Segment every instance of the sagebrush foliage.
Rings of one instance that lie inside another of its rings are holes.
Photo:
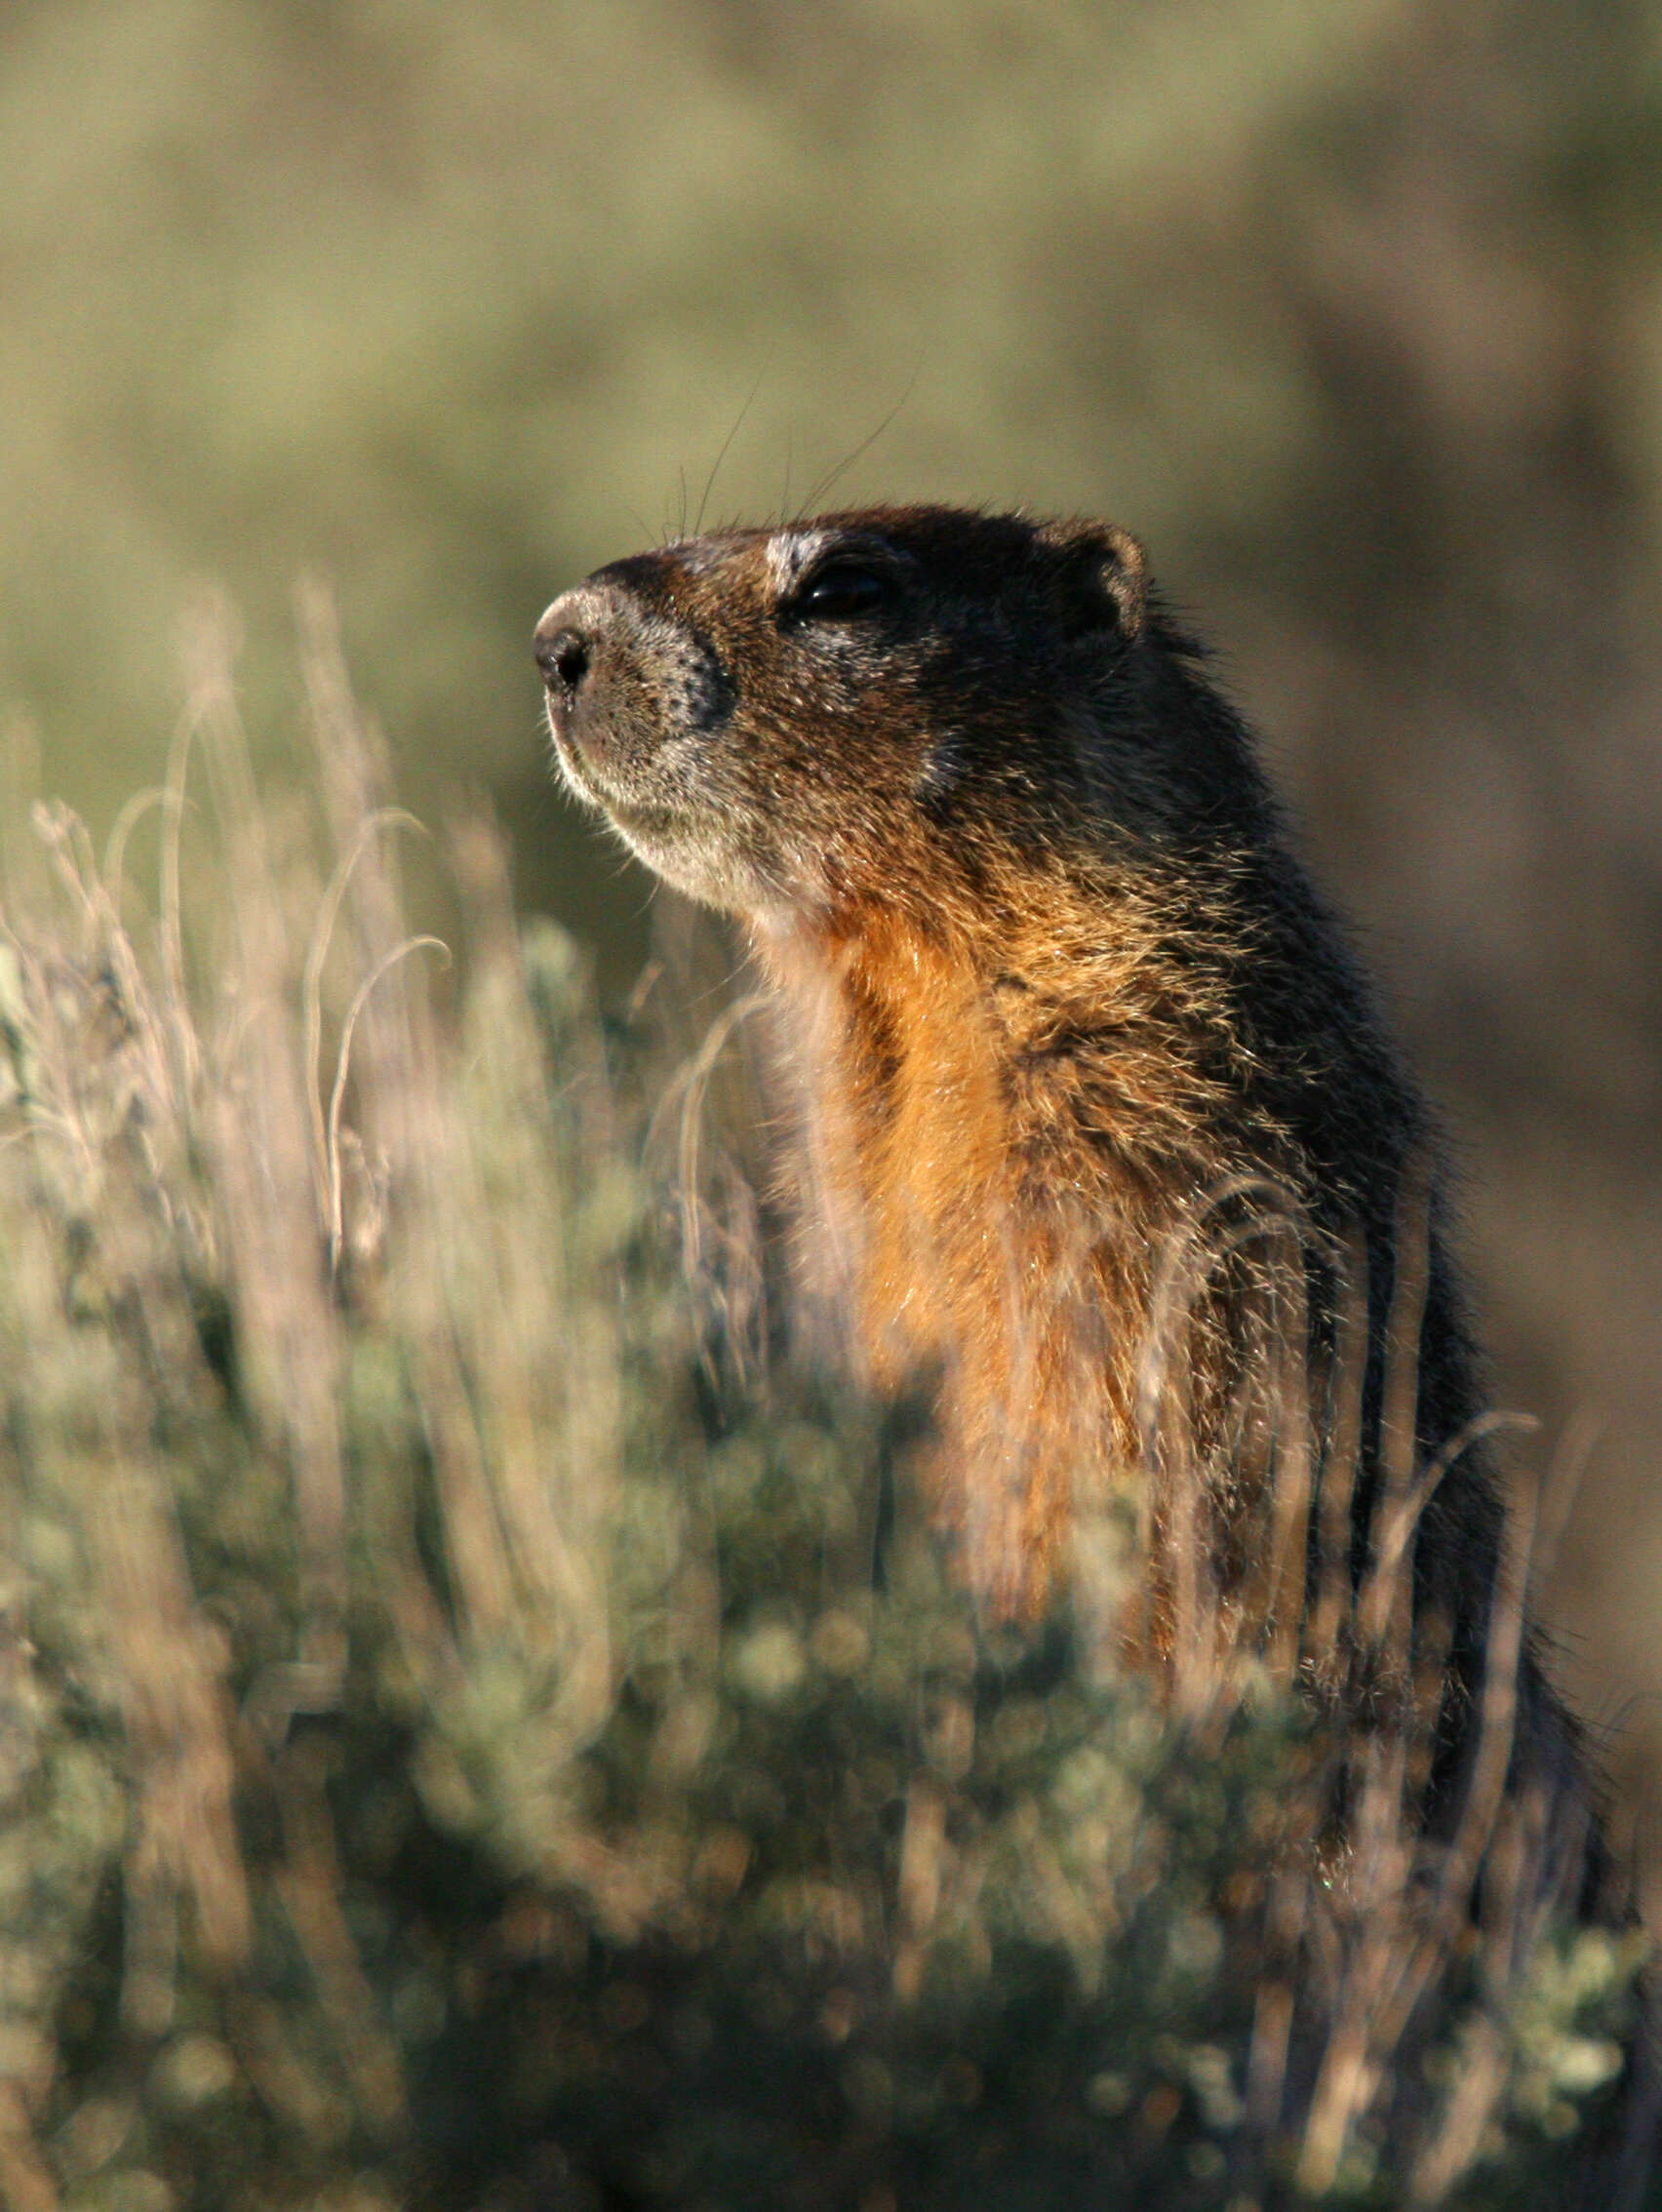
[[[468,820],[444,840],[464,921],[454,999],[441,1012],[426,980],[446,953],[404,923],[384,762],[350,705],[324,607],[306,602],[307,678],[318,767],[302,802],[257,798],[245,762],[220,627],[197,635],[190,711],[156,804],[163,865],[153,920],[123,883],[133,816],[100,866],[61,810],[13,826],[0,960],[0,2195],[23,2211],[392,2207],[1266,2205],[1296,2200],[1557,2205],[1621,2064],[1637,1947],[1493,1881],[1484,1926],[1439,1915],[1437,1858],[1406,1825],[1403,1730],[1358,1755],[1343,1712],[1303,1691],[1313,1668],[1240,1622],[1179,1688],[1096,1663],[1065,1617],[1029,1636],[985,1627],[906,1508],[903,1408],[856,1403],[829,1370],[778,1357],[741,1176],[700,1134],[711,1060],[670,1082],[636,1034],[597,1022],[574,948],[546,925],[515,933],[494,833]],[[1134,1530],[1096,1529],[1095,1593],[1134,1572]],[[1333,1775],[1347,1763],[1378,1832],[1333,1833]],[[1490,1863],[1526,1857],[1526,1807],[1499,1809]]]

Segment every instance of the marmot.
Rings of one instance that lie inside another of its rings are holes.
[[[1224,1193],[1274,1184],[1320,1240],[1365,1250],[1367,1356],[1355,1492],[1358,1577],[1395,1419],[1386,1360],[1405,1191],[1437,1154],[1435,1134],[1345,935],[1300,868],[1242,721],[1204,676],[1200,652],[1149,586],[1139,546],[1116,527],[924,507],[874,508],[692,537],[605,567],[549,606],[534,638],[564,776],[669,884],[742,920],[763,968],[798,1010],[818,1115],[824,1203],[852,1230],[863,1340],[876,1376],[936,1375],[933,1508],[970,1582],[997,1612],[1033,1615],[1059,1587],[1080,1488],[1138,1464],[1138,1374],[1164,1252]],[[1435,1621],[1454,1708],[1471,1712],[1483,1676],[1504,1513],[1482,1441],[1458,1451],[1423,1512],[1414,1554],[1415,1618]],[[1434,1172],[1413,1265],[1418,1363],[1410,1476],[1460,1438],[1483,1410],[1481,1380]],[[1197,1305],[1190,1348],[1217,1408],[1252,1301],[1251,1275],[1225,1269]],[[1553,1740],[1573,1774],[1577,1758],[1525,1648],[1521,1735]],[[1334,1271],[1312,1261],[1304,1313],[1318,1348],[1339,1333]]]

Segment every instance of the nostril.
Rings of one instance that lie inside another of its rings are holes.
[[[581,685],[590,668],[590,648],[588,638],[574,628],[563,628],[547,638],[538,638],[534,648],[536,659],[549,685],[557,684],[569,691],[575,691]]]
[[[565,631],[556,639],[552,657],[560,680],[574,690],[582,682],[589,669],[590,657],[587,641],[576,631]]]

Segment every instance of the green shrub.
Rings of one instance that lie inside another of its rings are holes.
[[[979,1622],[907,1508],[903,1408],[857,1403],[827,1367],[778,1355],[779,1271],[736,1150],[706,1139],[714,1047],[671,1080],[638,1033],[598,1024],[574,948],[547,924],[515,931],[495,834],[467,819],[444,839],[464,943],[453,1002],[429,988],[446,949],[406,926],[385,764],[349,699],[324,606],[305,603],[313,777],[301,800],[255,794],[219,624],[197,630],[189,715],[154,808],[163,862],[153,917],[125,885],[132,815],[99,867],[75,819],[47,807],[12,844],[0,965],[0,1313],[6,1419],[0,1457],[0,2193],[23,2212],[306,2207],[1214,2205],[1562,2204],[1587,2107],[1610,2105],[1638,1958],[1630,1938],[1576,1924],[1529,1883],[1477,1927],[1407,1823],[1419,1707],[1359,1740],[1282,1617],[1246,1618],[1169,1683],[1112,1665],[1089,1629],[1126,1596],[1133,1532],[1089,1530],[1076,1617],[1025,1635]],[[1524,1851],[1528,1807],[1499,1802],[1479,1839],[1494,1863]],[[680,1112],[676,1202],[653,1165]],[[1329,1817],[1341,1764],[1353,1796],[1347,1837]]]

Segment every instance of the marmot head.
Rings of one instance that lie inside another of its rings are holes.
[[[1162,842],[1218,787],[1220,732],[1160,710],[1158,667],[1174,668],[1185,648],[1147,603],[1140,549],[1121,531],[1098,523],[1050,523],[935,508],[880,508],[689,538],[605,567],[549,606],[534,634],[556,749],[570,787],[602,810],[643,860],[683,891],[759,922],[834,911],[849,899],[925,900],[1001,861],[1100,849],[1116,836]]]

